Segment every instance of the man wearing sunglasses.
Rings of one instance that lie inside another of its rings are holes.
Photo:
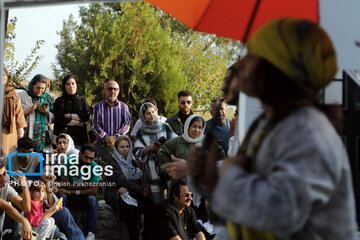
[[[230,133],[230,120],[225,117],[227,110],[227,108],[223,98],[219,99],[213,99],[211,103],[211,107],[210,112],[212,116],[212,118],[206,122],[205,135],[210,133],[210,132],[217,138],[217,142],[224,150],[226,154],[227,154],[229,146]]]
[[[105,100],[98,103],[94,106],[93,112],[92,125],[92,129],[95,134],[97,138],[97,157],[105,161],[106,153],[106,149],[107,145],[112,145],[115,141],[116,137],[122,135],[126,135],[130,128],[130,120],[131,118],[128,106],[123,102],[118,100],[119,90],[119,84],[114,81],[110,81],[105,84],[104,90],[105,96]]]
[[[87,143],[82,145],[79,154],[79,160],[77,165],[80,170],[77,176],[71,173],[74,169],[74,161],[69,159],[65,164],[67,171],[62,170],[63,179],[62,186],[56,191],[57,195],[61,195],[63,199],[63,206],[75,209],[79,208],[86,212],[87,222],[85,232],[87,232],[86,240],[90,240],[95,239],[95,235],[97,224],[98,203],[96,199],[96,196],[98,192],[99,175],[96,174],[98,166],[94,160],[95,154],[95,150],[93,146]],[[86,167],[88,171],[85,171]]]
[[[169,199],[164,200],[153,209],[152,215],[154,218],[151,222],[149,228],[149,235],[146,239],[169,240],[188,240],[190,239],[205,240],[205,237],[198,224],[196,216],[194,211],[190,205],[192,201],[193,194],[190,192],[188,187],[185,182],[181,180],[174,181],[170,188]]]
[[[187,90],[181,90],[178,94],[178,102],[179,112],[167,119],[166,123],[168,123],[171,127],[174,132],[179,136],[183,134],[183,129],[186,119],[194,113],[191,110],[193,103],[192,94],[193,93]]]

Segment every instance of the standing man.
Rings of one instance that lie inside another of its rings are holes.
[[[100,158],[104,159],[106,152],[106,147],[113,144],[117,136],[123,135],[127,134],[130,128],[130,115],[128,106],[122,102],[117,99],[119,92],[119,86],[117,82],[113,81],[110,81],[105,84],[104,91],[106,99],[96,104],[93,111],[92,127],[93,131],[97,137],[97,155],[100,160]]]
[[[223,148],[226,154],[227,154],[229,146],[230,132],[229,134],[230,128],[230,120],[225,118],[225,117],[227,110],[226,106],[224,102],[224,99],[216,99],[212,100],[210,112],[212,116],[212,118],[206,122],[205,134],[209,134],[211,132],[215,136],[216,136],[218,144]]]
[[[154,218],[149,229],[149,239],[166,240],[187,240],[195,238],[198,240],[205,240],[205,236],[201,230],[196,217],[195,212],[190,205],[191,204],[193,195],[184,181],[178,180],[171,185],[169,199],[164,200],[154,207],[152,216]]]
[[[174,132],[179,136],[183,134],[183,129],[186,119],[194,113],[191,110],[192,104],[193,106],[192,92],[191,92],[187,90],[181,90],[178,94],[178,100],[179,112],[167,119],[166,123],[168,123],[171,127]]]
[[[81,146],[81,148],[78,159],[78,163],[75,165],[78,169],[78,175],[71,174],[75,168],[73,162],[70,157],[65,165],[66,169],[65,173],[61,168],[64,182],[62,187],[55,192],[63,198],[63,207],[85,207],[85,211],[87,216],[87,222],[86,229],[87,235],[86,240],[91,240],[95,239],[95,235],[97,224],[98,203],[96,197],[98,190],[99,176],[95,174],[96,170],[95,169],[97,165],[93,160],[95,157],[95,148],[90,144],[86,143]]]

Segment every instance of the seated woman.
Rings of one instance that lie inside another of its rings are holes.
[[[70,136],[71,135],[69,135],[65,133],[61,133],[56,139],[56,144],[57,148],[52,152],[51,158],[50,160],[52,165],[61,165],[65,163],[70,156],[78,156],[79,152],[80,151],[75,148],[74,142]],[[58,168],[55,169],[55,174],[60,177],[56,180],[61,181],[62,177],[58,175]],[[62,155],[65,154],[66,156]]]
[[[130,240],[138,240],[141,227],[141,213],[138,206],[139,199],[141,201],[143,189],[141,182],[142,180],[142,171],[138,168],[135,160],[133,157],[131,140],[126,136],[119,136],[115,142],[111,159],[109,163],[113,168],[113,173],[111,176],[107,176],[107,180],[110,184],[105,188],[105,201],[116,210],[120,218],[124,219],[126,225],[130,236]],[[115,182],[115,186],[111,185]]]
[[[74,142],[71,136],[65,133],[61,133],[56,139],[56,143],[57,147],[53,152],[53,153],[58,154],[63,153],[67,155],[69,158],[69,156],[75,154],[76,156],[79,152],[80,151],[75,148]]]
[[[139,115],[142,125],[137,133],[134,148],[135,157],[141,162],[145,164],[145,168],[146,182],[150,186],[150,190],[152,202],[156,204],[160,202],[164,197],[163,191],[166,187],[166,184],[162,183],[160,179],[161,169],[156,163],[157,153],[164,141],[168,140],[177,136],[170,127],[167,123],[163,123],[159,121],[157,112],[155,107],[152,103],[146,102],[140,108]]]
[[[183,135],[172,139],[166,142],[159,150],[157,156],[159,164],[162,168],[166,170],[170,177],[176,179],[185,178],[187,173],[187,161],[188,155],[191,150],[191,146],[197,144],[201,144],[204,137],[205,121],[201,116],[193,114],[194,115],[189,116],[184,125],[184,131]],[[224,149],[217,144],[218,155],[218,159],[223,159],[225,155]]]

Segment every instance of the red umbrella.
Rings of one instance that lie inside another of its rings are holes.
[[[151,3],[166,12],[169,13],[189,27],[195,30],[203,32],[212,33],[245,42],[257,29],[270,20],[281,17],[291,17],[307,19],[315,22],[319,22],[318,0],[144,0]]]

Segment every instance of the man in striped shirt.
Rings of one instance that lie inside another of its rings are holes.
[[[117,82],[113,81],[110,81],[105,84],[104,91],[106,98],[102,101],[98,103],[94,106],[92,124],[92,129],[97,137],[97,155],[99,159],[104,160],[106,153],[106,149],[107,145],[111,145],[115,141],[116,137],[122,135],[126,135],[130,128],[130,115],[128,106],[122,102],[117,99],[119,92],[119,86]]]

